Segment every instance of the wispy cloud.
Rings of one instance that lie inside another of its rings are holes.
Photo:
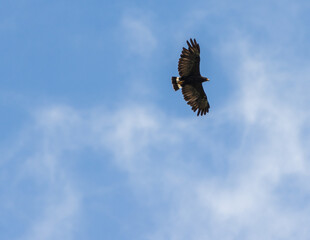
[[[126,45],[131,52],[131,54],[146,57],[150,56],[154,49],[157,45],[157,39],[154,33],[154,29],[152,29],[153,25],[152,26],[153,22],[148,18],[146,14],[132,14],[126,13],[123,17],[121,22],[122,28],[122,33],[119,35],[124,38]]]
[[[294,206],[288,201],[298,201],[302,198],[307,198],[309,174],[306,156],[308,150],[302,148],[302,142],[306,136],[301,137],[300,130],[307,124],[302,117],[296,118],[296,108],[288,101],[279,101],[282,95],[268,78],[268,75],[277,76],[276,72],[270,72],[264,63],[247,54],[245,64],[240,66],[243,74],[240,78],[240,91],[234,99],[235,110],[226,107],[220,117],[226,116],[226,121],[221,119],[220,124],[234,123],[232,127],[241,127],[242,139],[235,149],[230,148],[222,129],[217,126],[217,117],[208,120],[208,126],[196,119],[180,119],[170,116],[153,106],[134,104],[111,112],[106,109],[93,109],[82,111],[66,106],[53,106],[36,112],[33,126],[28,131],[31,141],[25,145],[31,149],[29,158],[25,159],[23,173],[34,174],[36,181],[47,181],[46,204],[44,204],[42,213],[38,214],[23,239],[39,239],[42,235],[46,240],[57,237],[74,238],[74,229],[78,221],[79,212],[85,207],[80,201],[84,194],[70,177],[70,169],[65,163],[64,151],[77,151],[88,146],[90,151],[108,152],[112,153],[110,160],[115,166],[128,174],[132,191],[154,207],[153,217],[156,223],[152,231],[143,234],[150,239],[211,239],[215,238],[228,239],[234,238],[243,239],[290,239],[292,235],[304,239],[309,236],[306,223],[309,215],[309,206],[307,202]],[[288,178],[293,187],[300,190],[298,199],[291,199],[290,193],[284,193],[279,190],[285,187]],[[219,166],[213,166],[215,173],[207,169],[211,162],[222,161],[226,169],[225,173],[218,175]],[[206,171],[201,170],[202,163],[196,159],[204,159]],[[160,202],[161,206],[165,211],[157,209]],[[188,147],[188,142],[197,147]],[[287,108],[281,108],[283,102]],[[224,159],[216,159],[219,155]],[[252,83],[253,78],[258,80]]]
[[[34,220],[32,224],[25,234],[21,239],[53,239],[57,238],[66,239],[75,239],[75,230],[79,222],[74,219],[78,219],[79,205],[80,199],[78,194],[69,184],[65,182],[61,182],[56,185],[52,186],[48,186],[49,192],[46,197],[47,204],[43,208],[43,212],[38,216],[33,216],[35,220]]]
[[[302,131],[308,124],[309,113],[294,105],[299,98],[298,92],[291,89],[284,90],[280,85],[288,82],[293,77],[291,72],[278,71],[269,59],[255,56],[254,49],[242,44],[234,53],[241,53],[241,65],[237,72],[242,73],[237,76],[237,91],[229,101],[229,105],[223,113],[226,118],[226,124],[234,122],[235,127],[242,127],[240,144],[237,144],[235,149],[229,151],[229,142],[223,156],[228,167],[227,176],[207,175],[198,179],[191,178],[187,184],[180,184],[178,195],[179,203],[183,203],[171,215],[170,219],[163,223],[170,228],[163,227],[164,231],[150,239],[230,239],[234,238],[243,239],[290,239],[294,236],[304,239],[308,236],[307,225],[305,219],[309,214],[309,205],[300,199],[303,198],[308,199],[309,179],[309,162],[307,158],[309,154],[302,142],[309,141],[309,136],[303,136]],[[292,197],[290,192],[282,193],[279,189],[286,189],[288,180],[299,191],[298,198],[293,198],[296,204],[291,204]],[[211,132],[213,140],[221,144],[224,140],[217,131]],[[295,99],[286,98],[288,91],[291,96],[297,95]],[[309,85],[304,79],[297,84]],[[187,174],[184,170],[182,179],[186,179]],[[199,154],[195,153],[196,158],[200,157],[203,151]],[[307,79],[307,69],[303,74]],[[302,201],[302,205],[297,204]]]
[[[32,123],[26,127],[17,141],[19,144],[11,146],[10,154],[2,163],[2,169],[13,169],[17,174],[13,176],[4,175],[3,180],[17,191],[20,183],[29,183],[33,188],[32,193],[24,204],[19,205],[17,210],[31,216],[18,239],[53,239],[57,238],[74,239],[81,219],[81,213],[87,207],[82,199],[89,193],[77,183],[81,183],[71,174],[83,149],[87,149],[87,156],[94,152],[110,156],[99,161],[109,161],[114,168],[121,171],[129,182],[129,191],[138,197],[137,205],[144,203],[152,208],[150,215],[154,224],[151,228],[133,233],[148,239],[290,239],[294,236],[299,239],[308,239],[310,235],[308,225],[310,213],[309,198],[309,150],[305,147],[304,142],[309,142],[309,135],[302,130],[309,127],[309,114],[305,106],[296,104],[310,97],[299,94],[302,86],[308,86],[308,69],[299,70],[299,81],[294,82],[293,88],[285,89],[281,84],[291,84],[294,72],[288,70],[284,71],[281,64],[276,64],[265,55],[255,54],[255,48],[246,42],[238,41],[229,52],[239,57],[236,62],[235,91],[227,101],[227,105],[211,113],[206,119],[194,118],[185,119],[169,115],[159,108],[147,103],[121,104],[115,111],[100,107],[83,110],[61,105],[47,106],[35,110]],[[19,195],[8,195],[13,205],[17,203]],[[32,211],[34,202],[39,204],[40,211]],[[90,187],[97,189],[102,189],[100,181]],[[104,221],[108,216],[102,215],[99,220]],[[86,156],[82,161],[90,161]],[[118,224],[122,224],[123,219],[119,219]],[[68,157],[68,152],[74,153]],[[294,95],[294,99],[287,97]]]
[[[73,132],[68,126],[74,127],[74,123],[77,119],[66,110],[66,115],[61,114],[65,111],[58,107],[51,107],[47,110],[41,111],[37,111],[31,125],[25,126],[15,144],[11,145],[7,150],[9,154],[4,154],[1,171],[5,182],[4,188],[1,192],[3,205],[2,209],[5,214],[7,221],[6,226],[13,229],[16,227],[14,222],[23,221],[22,227],[18,226],[20,234],[16,239],[53,239],[57,238],[66,239],[72,239],[75,227],[78,222],[76,219],[80,210],[80,206],[81,196],[68,175],[65,162],[63,155],[64,151],[71,149],[75,144],[68,140],[73,138]],[[14,206],[13,208],[6,208],[7,205]],[[15,173],[9,175],[7,172]]]

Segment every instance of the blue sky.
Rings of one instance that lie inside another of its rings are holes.
[[[236,239],[241,240],[310,239],[310,203],[310,133],[309,90],[310,84],[309,1],[134,1],[50,1],[19,0],[0,2],[0,74],[1,78],[0,99],[0,213],[0,238],[13,240],[62,239],[157,240]],[[204,117],[197,118],[183,99],[180,92],[173,92],[170,77],[177,75],[177,61],[182,48],[190,37],[198,39],[201,49],[201,73],[211,79],[204,87],[211,105],[210,113]]]

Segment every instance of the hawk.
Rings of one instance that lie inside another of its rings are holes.
[[[179,90],[181,87],[183,96],[187,104],[191,106],[193,111],[196,112],[198,109],[197,116],[201,115],[205,115],[209,110],[210,106],[202,85],[203,82],[209,81],[209,79],[201,76],[200,71],[200,47],[194,38],[194,40],[190,39],[191,42],[187,41],[188,49],[184,48],[183,49],[178,62],[178,70],[180,77],[172,77],[172,84],[175,91]]]

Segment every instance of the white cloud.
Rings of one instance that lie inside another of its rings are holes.
[[[306,200],[309,189],[309,150],[304,148],[303,141],[309,142],[309,136],[302,133],[303,128],[308,127],[308,112],[302,112],[302,106],[296,107],[296,99],[285,98],[287,90],[279,85],[289,81],[292,77],[290,72],[283,73],[276,68],[271,68],[269,59],[252,54],[253,48],[247,45],[240,45],[240,49],[236,49],[241,59],[236,94],[228,101],[229,107],[209,113],[213,116],[202,121],[198,118],[185,119],[169,116],[155,107],[143,104],[130,104],[113,111],[99,108],[84,110],[79,110],[66,106],[52,106],[36,112],[33,125],[24,132],[27,140],[22,148],[30,148],[30,153],[24,161],[17,181],[22,181],[30,176],[38,181],[44,181],[48,187],[43,199],[51,199],[43,204],[44,211],[35,217],[23,239],[39,239],[42,235],[46,239],[63,238],[74,239],[75,230],[79,223],[79,214],[85,206],[80,202],[84,193],[70,176],[70,168],[65,162],[64,152],[69,150],[75,152],[88,146],[88,151],[112,152],[110,160],[116,168],[126,172],[130,180],[132,191],[144,201],[155,207],[151,215],[156,223],[151,231],[144,236],[149,239],[289,239],[293,236],[299,239],[308,239],[310,235],[308,228],[310,207]],[[225,132],[231,128],[239,128],[240,138],[230,138],[241,143],[230,143]],[[292,197],[290,191],[285,191],[288,178],[292,188],[298,189],[298,196]],[[296,91],[299,87],[290,89],[290,95],[303,98]],[[308,86],[306,74],[302,74],[305,78],[298,83]],[[221,161],[221,165],[212,165]],[[230,108],[233,101],[234,109]]]
[[[59,190],[52,190],[53,186],[49,186],[50,192],[48,195],[49,200],[45,207],[44,211],[40,217],[39,215],[33,223],[31,227],[22,239],[36,240],[45,239],[74,239],[75,228],[79,222],[74,220],[78,217],[79,207],[79,196],[75,190],[67,183],[58,183],[56,187]]]
[[[272,63],[268,62],[268,59],[256,59],[249,51],[254,49],[235,49],[239,52],[245,51],[239,71],[242,75],[238,76],[238,91],[231,100],[226,113],[230,120],[234,121],[237,126],[243,125],[243,142],[236,150],[225,152],[226,163],[233,163],[229,170],[227,176],[215,176],[192,180],[190,189],[182,189],[194,198],[182,205],[172,215],[177,216],[181,215],[181,220],[174,216],[171,222],[165,224],[172,226],[173,230],[169,229],[161,237],[157,235],[154,239],[165,239],[167,233],[170,239],[291,239],[292,235],[302,239],[306,239],[307,224],[305,224],[305,219],[309,214],[309,204],[292,206],[279,196],[278,188],[283,185],[286,178],[296,179],[303,178],[302,189],[309,189],[309,175],[308,150],[303,147],[302,141],[306,140],[301,133],[302,129],[308,125],[308,111],[300,115],[300,109],[293,104],[294,100],[282,98],[286,91],[290,91],[290,95],[299,98],[298,92],[294,92],[290,89],[285,90],[281,87],[277,88],[277,84],[283,84],[292,77],[287,71],[287,79],[278,79],[283,77],[283,72],[279,72],[269,67]],[[193,230],[191,223],[198,226],[201,222],[205,224]],[[214,141],[223,141],[213,132]],[[298,84],[309,85],[305,79]],[[193,214],[182,215],[186,210]],[[306,191],[300,197],[307,197]],[[231,103],[235,106],[232,110]]]
[[[121,37],[123,37],[127,46],[134,54],[139,55],[144,57],[148,57],[153,51],[157,45],[157,39],[154,33],[154,30],[152,25],[152,21],[150,21],[145,13],[143,14],[125,14],[122,19],[122,30]]]
[[[9,213],[8,219],[14,218],[18,220],[23,219],[23,226],[18,226],[12,225],[11,228],[23,229],[23,233],[16,239],[73,239],[73,234],[78,223],[77,218],[79,214],[81,197],[72,180],[68,175],[63,156],[64,151],[75,147],[73,142],[75,138],[73,129],[78,125],[77,118],[69,108],[51,107],[48,110],[38,111],[34,117],[34,121],[29,125],[25,127],[14,145],[7,149],[8,154],[4,154],[4,158],[2,158],[2,170],[9,171],[9,174],[5,174],[3,179],[5,182],[4,201],[10,202],[11,209],[2,209]]]
[[[186,28],[172,29],[174,37],[187,36],[188,32],[196,31],[199,22],[208,22],[209,35],[221,34],[223,39],[230,36],[228,48],[235,62],[230,64],[237,68],[232,79],[236,84],[235,93],[222,109],[215,109],[203,120],[196,118],[184,119],[169,115],[157,108],[144,103],[125,104],[114,111],[103,108],[82,110],[67,106],[46,106],[35,110],[32,124],[25,128],[15,145],[4,154],[1,161],[2,172],[9,172],[1,177],[7,189],[5,199],[11,201],[10,205],[17,208],[13,217],[26,216],[26,230],[21,233],[20,239],[75,239],[80,224],[81,212],[86,208],[83,197],[87,194],[71,174],[76,163],[68,164],[67,151],[80,154],[82,148],[90,152],[110,153],[101,161],[109,161],[128,176],[131,189],[143,203],[152,206],[153,211],[150,215],[155,223],[146,234],[142,228],[133,230],[139,235],[145,234],[148,239],[176,239],[180,240],[203,239],[310,239],[309,220],[310,213],[309,198],[309,113],[308,108],[309,70],[283,63],[280,59],[271,59],[266,51],[257,55],[254,45],[250,45],[246,40],[240,41],[238,32],[231,36],[231,25],[227,24],[228,31],[206,18],[211,14],[227,15],[230,10],[222,11],[226,4],[217,2],[205,11],[196,8],[183,17],[182,24],[169,23],[172,27],[181,26]],[[155,25],[148,13],[136,13],[128,12],[121,19],[118,37],[122,37],[125,48],[130,50],[130,60],[137,55],[145,58],[151,56],[158,44]],[[267,28],[276,37],[274,26],[286,27],[281,32],[288,42],[291,30],[279,19]],[[18,204],[20,196],[18,185],[29,184],[31,191],[25,203]],[[265,27],[266,18],[253,14],[253,18],[263,23],[248,25],[249,29],[258,25]],[[134,61],[126,66],[143,69],[141,58],[139,64]],[[0,25],[0,29],[13,28],[5,22]],[[232,129],[237,131],[238,137],[230,135]],[[287,51],[279,44],[277,52]],[[296,26],[288,17],[285,22]],[[39,204],[37,211],[32,211],[35,204]],[[226,46],[216,48],[227,52]],[[218,17],[213,19],[221,21],[226,22]],[[99,184],[92,188],[101,188]],[[122,218],[117,222],[122,225]],[[252,11],[257,9],[253,4]]]

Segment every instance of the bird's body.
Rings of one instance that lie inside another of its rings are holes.
[[[202,86],[202,82],[209,81],[209,79],[200,75],[200,71],[199,67],[200,61],[200,49],[199,44],[194,40],[190,39],[190,44],[187,40],[188,48],[189,49],[183,48],[178,64],[178,69],[180,77],[172,77],[172,84],[175,91],[179,90],[181,87],[184,98],[191,107],[194,112],[198,109],[197,116],[201,115],[205,115],[209,110],[210,106],[205,93]]]

